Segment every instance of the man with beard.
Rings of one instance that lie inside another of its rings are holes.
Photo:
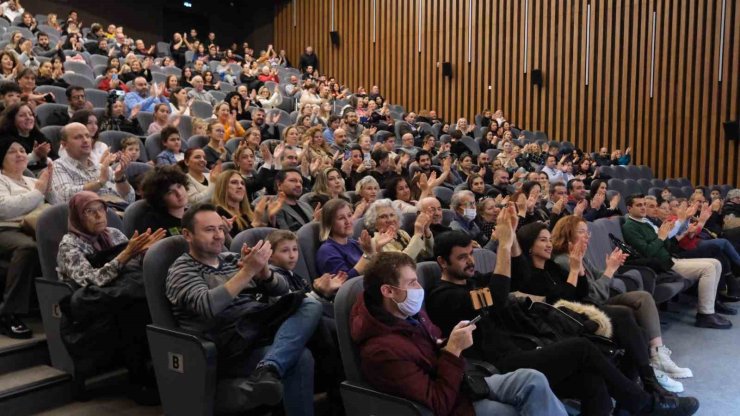
[[[280,134],[278,128],[277,130],[276,124],[279,119],[279,115],[277,112],[273,114],[269,123],[266,119],[266,114],[264,109],[261,108],[257,108],[252,111],[252,126],[258,128],[261,134],[261,140],[264,141],[274,139],[280,140]]]
[[[359,119],[356,112],[353,110],[348,110],[344,113],[343,122],[343,128],[347,133],[350,141],[357,141],[362,134],[364,127],[359,124]]]
[[[473,319],[481,312],[474,309],[470,291],[485,288],[490,290],[493,301],[474,333],[474,344],[464,355],[488,361],[503,373],[529,368],[543,372],[556,396],[581,399],[582,414],[610,414],[612,409],[612,396],[616,398],[618,407],[632,413],[662,415],[693,414],[700,403],[693,397],[679,397],[664,395],[657,386],[646,385],[644,390],[637,384],[623,375],[590,341],[580,337],[568,338],[536,349],[524,350],[501,324],[517,319],[506,312],[511,280],[511,258],[521,256],[521,249],[516,240],[517,215],[513,205],[501,210],[497,222],[498,247],[495,270],[486,274],[476,272],[472,240],[464,233],[455,231],[440,235],[439,240],[435,239],[434,254],[442,272],[441,282],[430,291],[426,305],[430,319],[438,325],[444,335],[450,334],[459,321]]]
[[[303,179],[300,171],[293,168],[289,168],[278,172],[275,179],[276,187],[279,194],[278,199],[282,205],[274,220],[275,227],[279,229],[286,229],[295,232],[304,225],[312,220],[315,214],[311,206],[304,202],[298,200],[303,192]],[[317,210],[321,207],[318,205]]]

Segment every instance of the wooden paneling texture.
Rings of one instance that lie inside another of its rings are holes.
[[[740,118],[740,2],[736,0],[604,0],[590,2],[590,21],[587,13],[589,2],[582,0],[299,0],[278,2],[275,17],[275,42],[296,64],[305,45],[312,45],[318,54],[322,73],[331,74],[350,87],[378,85],[389,100],[413,110],[434,109],[450,121],[462,116],[471,119],[484,108],[499,108],[522,128],[546,131],[551,138],[572,141],[585,150],[594,150],[603,144],[612,149],[632,146],[634,162],[651,166],[658,177],[689,177],[694,184],[733,183],[740,186],[740,141],[726,141],[721,122]],[[535,67],[543,71],[544,88],[531,85],[530,74]],[[341,45],[333,48],[328,34],[332,27],[332,8],[334,29],[340,33]],[[440,62],[451,61],[454,75],[451,79],[442,77]],[[655,16],[654,70],[651,75],[653,12]],[[723,37],[721,33],[723,1],[725,2]],[[724,42],[722,63],[720,68],[720,46]],[[587,49],[587,27],[590,23],[590,36]]]

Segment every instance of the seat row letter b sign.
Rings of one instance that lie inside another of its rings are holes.
[[[169,370],[174,371],[180,373],[184,373],[184,363],[182,354],[177,354],[170,352],[168,354],[168,364]]]

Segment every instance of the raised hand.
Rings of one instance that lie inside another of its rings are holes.
[[[44,159],[47,157],[51,150],[51,145],[49,142],[45,142],[40,144],[34,141],[33,148],[33,153],[40,159]]]
[[[222,224],[222,230],[223,228],[225,234],[229,234],[231,231],[233,227],[234,221],[236,220],[236,216],[234,216],[230,218],[224,217],[226,216],[221,216]]]
[[[628,256],[628,254],[622,252],[619,248],[615,248],[612,252],[606,255],[606,269],[612,271],[611,274],[624,264]]]
[[[322,210],[322,204],[319,202],[315,208],[313,214],[313,220],[318,222],[319,221],[321,220]]]
[[[48,192],[53,172],[53,163],[49,162],[46,169],[42,171],[37,180],[35,184],[36,189],[43,194],[45,194]]]
[[[280,211],[282,209],[286,199],[287,198],[285,193],[281,191],[278,196],[268,203],[268,207],[267,211],[270,218],[275,217]]]
[[[223,164],[221,160],[220,159],[213,165],[215,166],[211,169],[210,174],[211,180],[214,180],[222,173],[223,169]]]
[[[425,212],[420,212],[417,216],[414,226],[414,233],[416,234],[423,235],[431,223],[431,216]]]
[[[577,203],[574,209],[573,215],[577,216],[582,217],[588,205],[587,200],[584,199]]]
[[[381,251],[384,246],[394,240],[396,236],[396,231],[394,227],[389,227],[386,231],[382,233],[377,233],[375,237],[375,251]]]
[[[332,274],[326,273],[313,281],[313,288],[323,296],[328,297],[334,295],[338,290],[346,281],[348,277],[346,272],[341,271],[336,274]]]
[[[670,232],[673,228],[675,224],[675,220],[666,220],[661,226],[658,231],[658,238],[662,240],[665,240],[668,236]]]
[[[598,210],[603,204],[605,200],[605,193],[600,191],[593,197],[590,205],[592,209],[596,209]]]
[[[612,197],[612,199],[610,201],[610,210],[612,210],[613,211],[618,209],[619,203],[621,199],[621,194],[617,193]]]
[[[492,237],[499,241],[499,248],[507,249],[511,249],[515,236],[515,228],[512,228],[512,217],[517,217],[516,213],[512,213],[512,209],[504,208],[499,213],[497,220],[495,229]]]
[[[565,198],[561,198],[553,204],[551,211],[553,214],[558,215],[561,213],[564,207],[565,202]]]
[[[575,243],[569,243],[569,264],[570,270],[581,270],[583,263],[582,264],[583,258],[587,249],[587,243],[585,239],[582,239]]]
[[[250,249],[245,243],[243,247],[242,252],[241,266],[243,270],[254,271],[262,270],[267,266],[269,259],[272,254],[272,249],[269,241],[260,240]]]
[[[360,237],[359,242],[364,254],[371,256],[375,254],[376,250],[375,246],[373,242],[372,238],[367,230],[362,230]]]

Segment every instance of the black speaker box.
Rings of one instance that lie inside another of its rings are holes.
[[[452,73],[452,64],[449,62],[443,62],[442,65],[442,74],[443,76],[451,78],[453,74]]]
[[[537,85],[538,87],[542,87],[543,83],[542,72],[540,69],[533,69],[531,72],[531,77],[532,83],[533,85]]]
[[[729,140],[740,140],[740,121],[735,120],[733,121],[728,121],[723,123],[725,133],[725,137]]]
[[[337,48],[340,44],[340,40],[339,33],[336,31],[331,31],[330,34],[331,41],[332,45],[337,46]]]

